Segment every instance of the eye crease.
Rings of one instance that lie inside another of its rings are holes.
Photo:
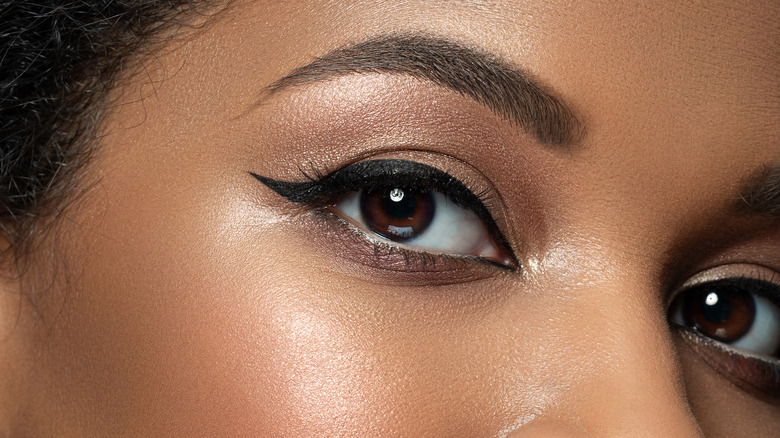
[[[519,265],[507,242],[485,204],[488,198],[485,193],[477,195],[459,180],[437,168],[413,161],[396,159],[376,159],[353,164],[324,176],[310,177],[305,182],[285,182],[275,180],[249,172],[251,175],[289,201],[329,211],[359,230],[368,238],[384,245],[418,253],[468,259],[478,259],[514,271]]]

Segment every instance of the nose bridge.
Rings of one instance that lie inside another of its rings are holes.
[[[682,375],[664,314],[651,296],[638,296],[627,293],[625,288],[614,288],[612,293],[602,293],[600,298],[610,299],[616,311],[595,327],[602,335],[590,334],[597,337],[602,358],[600,363],[593,367],[593,374],[581,382],[577,406],[571,406],[579,413],[588,431],[595,436],[654,436],[694,437],[701,435],[687,403]]]
[[[685,437],[702,436],[686,400],[683,381],[675,350],[657,291],[637,289],[637,282],[614,277],[611,281],[570,292],[577,310],[571,313],[569,336],[572,343],[580,346],[579,362],[573,375],[567,376],[573,383],[556,406],[528,424],[510,433],[509,437],[537,436],[654,437],[664,436]]]

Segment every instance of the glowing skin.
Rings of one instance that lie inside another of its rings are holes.
[[[770,436],[780,428],[779,403],[746,390],[713,368],[712,360],[668,325],[670,295],[696,274],[723,265],[759,266],[780,277],[780,230],[777,219],[738,214],[731,209],[745,180],[760,167],[780,163],[780,28],[777,2],[723,2],[683,5],[674,1],[600,3],[595,1],[393,1],[235,2],[210,25],[192,30],[145,58],[114,93],[99,153],[84,179],[86,194],[72,205],[32,259],[7,268],[6,293],[0,294],[0,436],[675,436]],[[250,176],[248,171],[285,181],[302,181],[301,169],[334,170],[368,157],[411,158],[444,169],[479,190],[489,184],[496,192],[495,220],[525,269],[518,273],[482,264],[457,274],[389,271],[371,258],[371,250],[322,214],[288,201]],[[381,74],[348,75],[283,90],[255,106],[265,86],[338,47],[397,32],[433,34],[488,53],[525,72],[572,108],[585,127],[583,139],[565,148],[550,147],[471,98],[416,77]]]

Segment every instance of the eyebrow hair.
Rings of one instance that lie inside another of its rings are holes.
[[[740,210],[755,214],[780,218],[780,164],[766,166],[761,168],[748,178],[741,191],[738,200]]]
[[[355,44],[336,49],[295,70],[266,87],[266,98],[286,88],[352,74],[380,73],[389,74],[402,74],[429,81],[473,99],[533,135],[543,144],[556,145],[567,145],[577,142],[584,134],[584,127],[571,109],[558,98],[532,81],[527,74],[484,51],[467,47],[451,40],[419,34],[393,34],[380,36]]]

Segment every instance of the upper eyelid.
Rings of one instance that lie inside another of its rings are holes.
[[[677,295],[684,291],[703,284],[710,283],[722,280],[744,277],[748,278],[753,277],[772,283],[780,283],[780,273],[771,268],[760,264],[752,263],[731,263],[699,270],[693,274],[687,276],[686,280],[674,287],[670,288],[665,301],[668,307]]]
[[[335,192],[341,192],[345,193],[357,189],[368,189],[381,187],[381,182],[376,180],[380,173],[400,179],[410,179],[403,183],[427,185],[434,189],[451,190],[447,195],[457,204],[468,209],[475,205],[465,202],[464,197],[469,201],[477,200],[488,212],[484,203],[489,198],[490,192],[486,189],[478,193],[474,193],[462,182],[443,171],[434,167],[408,160],[393,160],[379,159],[355,163],[324,175],[318,173],[314,178],[303,172],[308,181],[296,182],[290,182],[277,180],[259,175],[253,172],[249,172],[253,177],[279,194],[292,202],[316,204]],[[345,181],[339,181],[339,179],[350,179],[348,187]],[[493,220],[492,216],[483,219]]]
[[[325,175],[317,173],[315,178],[303,173],[309,181],[297,182],[288,182],[276,180],[249,172],[255,178],[291,202],[308,204],[317,207],[323,207],[334,200],[333,198],[358,189],[371,189],[367,183],[377,176],[377,169],[395,177],[408,178],[411,173],[416,173],[417,178],[408,182],[412,184],[428,185],[439,189],[457,205],[472,211],[482,220],[491,235],[507,248],[511,247],[496,223],[495,219],[485,204],[486,198],[485,193],[476,194],[458,179],[435,167],[409,160],[389,159],[375,159],[352,164]],[[351,179],[349,182],[337,180],[340,178]],[[405,167],[404,172],[399,171],[399,167]],[[367,174],[370,178],[360,178]]]
[[[700,286],[726,281],[752,283],[752,285],[761,284],[765,284],[772,285],[780,291],[780,274],[772,269],[762,265],[742,263],[737,263],[706,269],[695,274],[670,293],[667,299],[666,308],[670,307],[672,303],[680,294]],[[780,295],[767,293],[762,290],[754,291],[756,294],[765,298],[775,305],[780,306]]]
[[[747,277],[754,278],[772,283],[780,283],[780,273],[771,268],[759,264],[747,263],[731,263],[702,270],[692,275],[675,290],[678,291],[684,290],[698,285],[731,278]]]

